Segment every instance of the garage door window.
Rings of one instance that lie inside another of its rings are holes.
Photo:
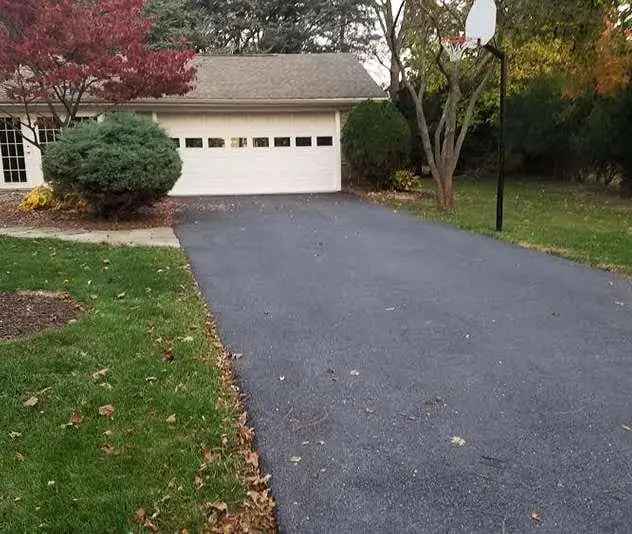
[[[246,148],[248,145],[248,139],[245,137],[232,137],[231,140],[231,148]]]
[[[225,146],[225,139],[221,138],[208,138],[208,147],[211,148],[224,148]]]
[[[275,137],[274,140],[274,146],[277,147],[290,147],[291,144],[290,137]]]
[[[186,138],[185,141],[185,146],[188,148],[203,148],[203,142],[202,138]]]
[[[256,148],[267,148],[270,146],[269,139],[268,137],[257,137],[253,138],[253,146]]]
[[[312,146],[312,138],[310,137],[296,137],[296,146],[299,147],[308,147]]]
[[[181,146],[180,139],[178,138],[171,138],[171,140],[173,144],[176,148],[180,148]]]
[[[317,146],[333,146],[333,138],[330,136],[321,136],[317,137]]]

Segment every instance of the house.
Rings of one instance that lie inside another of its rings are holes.
[[[351,54],[315,54],[301,55],[201,56],[194,59],[198,70],[196,88],[185,96],[138,100],[119,107],[148,116],[165,128],[178,148],[183,161],[183,175],[172,191],[172,195],[213,195],[325,192],[341,190],[341,122],[353,105],[367,99],[385,99],[384,92]],[[14,119],[0,117],[0,189],[31,188],[43,182],[40,151],[25,140]],[[57,132],[49,119],[42,117],[38,119],[38,136],[41,143],[53,141]],[[94,118],[109,108],[105,104],[85,103],[80,115]],[[0,102],[0,109],[7,109],[8,104]]]

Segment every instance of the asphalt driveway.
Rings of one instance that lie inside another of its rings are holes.
[[[566,533],[629,532],[632,528],[632,284],[630,280],[405,215],[341,195],[200,200],[186,210],[176,230],[217,321],[222,339],[240,358],[234,361],[267,473],[271,473],[281,533]]]

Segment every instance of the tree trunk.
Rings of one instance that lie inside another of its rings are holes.
[[[394,101],[399,100],[399,94],[401,90],[401,84],[400,80],[401,72],[396,58],[391,54],[390,77],[390,82],[388,91],[390,98]]]
[[[437,189],[437,204],[440,211],[444,211],[453,210],[454,206],[453,183],[452,174],[443,174],[443,171],[437,181],[436,179]]]

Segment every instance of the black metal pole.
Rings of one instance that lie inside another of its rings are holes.
[[[503,228],[504,212],[505,167],[505,127],[506,105],[506,98],[508,78],[508,67],[507,56],[504,50],[498,48],[490,44],[488,44],[483,47],[500,60],[501,66],[500,101],[499,133],[498,154],[498,172],[497,195],[496,226],[496,230],[500,232]]]

